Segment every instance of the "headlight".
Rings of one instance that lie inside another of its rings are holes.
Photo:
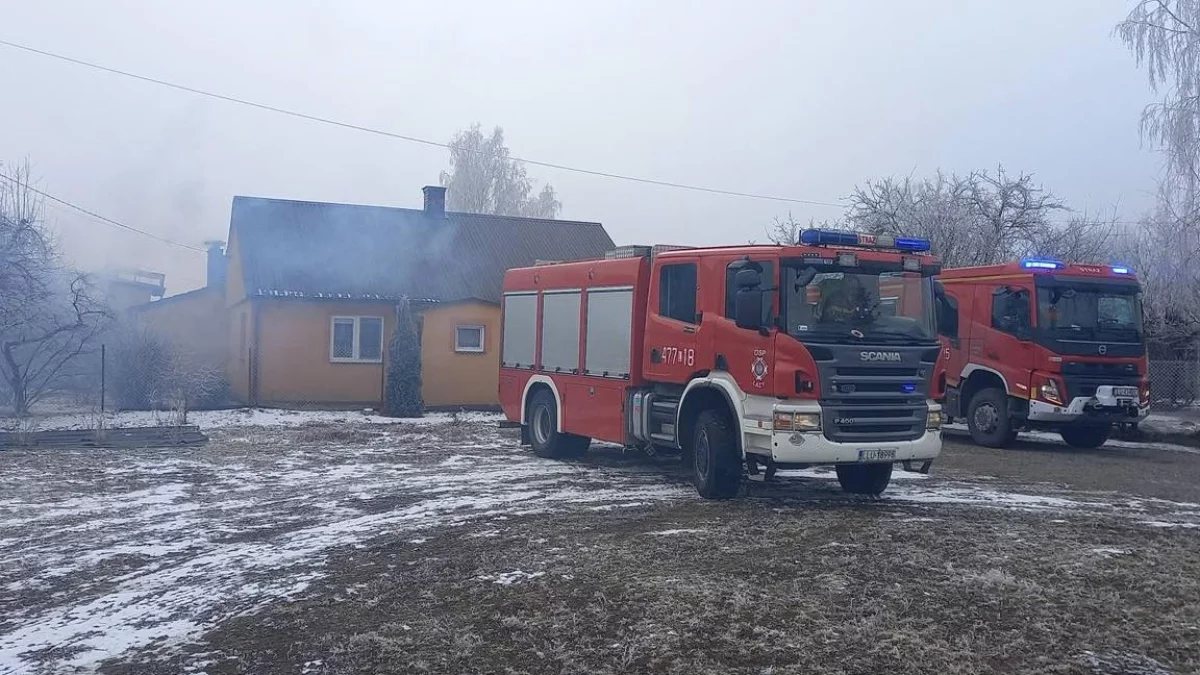
[[[1058,405],[1062,405],[1062,399],[1059,390],[1055,381],[1051,379],[1047,379],[1040,387],[1040,397],[1049,402]]]
[[[927,429],[939,429],[943,423],[942,411],[934,411],[930,410],[927,415]]]
[[[800,431],[816,431],[821,429],[821,419],[819,413],[796,413],[795,418],[795,430]]]
[[[820,413],[807,413],[775,412],[773,415],[773,425],[775,431],[816,431],[821,429]]]

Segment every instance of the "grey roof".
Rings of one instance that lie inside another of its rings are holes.
[[[526,218],[450,212],[443,218],[430,216],[418,209],[311,202],[238,196],[233,199],[230,236],[236,238],[248,296],[351,299],[394,299],[405,295],[414,299],[445,302],[470,298],[498,302],[505,270],[534,264],[538,260],[572,260],[599,257],[614,245],[600,223]]]

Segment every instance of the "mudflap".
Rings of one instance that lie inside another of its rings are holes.
[[[902,460],[902,466],[905,472],[914,472],[924,474],[928,474],[934,460],[929,460],[924,460],[919,468],[914,469],[913,460]]]
[[[528,426],[519,422],[504,420],[499,423],[499,428],[504,429],[520,429],[520,444],[523,446],[527,446],[531,445]]]

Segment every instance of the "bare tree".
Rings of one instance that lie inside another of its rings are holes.
[[[1151,90],[1163,97],[1144,110],[1141,125],[1142,134],[1164,150],[1167,156],[1167,178],[1172,184],[1172,189],[1184,188],[1194,202],[1197,183],[1197,159],[1200,154],[1200,0],[1139,0],[1125,20],[1117,25],[1115,32],[1134,54],[1139,64],[1146,66]]]
[[[846,224],[840,220],[820,220],[810,219],[806,224],[797,220],[790,211],[785,218],[776,216],[766,232],[767,240],[775,244],[784,245],[792,245],[796,243],[801,232],[806,229],[816,229],[837,230],[846,229]]]
[[[847,219],[857,229],[869,232],[912,235],[929,239],[935,251],[949,267],[996,263],[1031,254],[1053,255],[1071,261],[1095,260],[1104,256],[1113,225],[1084,214],[1072,214],[1062,223],[1052,218],[1059,213],[1071,214],[1064,202],[1024,173],[1012,176],[1001,167],[994,173],[979,171],[963,176],[938,172],[933,177],[917,180],[910,177],[869,181],[855,190],[851,197]]]
[[[1144,110],[1140,130],[1143,138],[1165,153],[1164,171],[1160,179],[1155,208],[1140,221],[1135,236],[1126,236],[1122,253],[1135,262],[1144,288],[1147,325],[1160,352],[1196,354],[1200,347],[1200,268],[1194,262],[1200,254],[1200,0],[1140,0],[1114,31],[1147,71],[1151,91],[1162,97]]]
[[[505,144],[502,127],[495,127],[490,137],[485,137],[478,123],[458,133],[450,142],[450,170],[441,173],[441,184],[447,188],[448,207],[452,210],[479,213],[547,218],[555,218],[562,209],[552,185],[547,184],[533,197],[533,185],[521,163],[511,158],[509,150]]]
[[[80,373],[87,366],[81,357],[97,348],[96,339],[109,318],[107,308],[99,301],[90,278],[63,265],[43,222],[43,205],[30,180],[30,165],[26,160],[9,173],[0,173],[0,374],[8,390],[9,401],[17,414],[26,414],[30,406]]]

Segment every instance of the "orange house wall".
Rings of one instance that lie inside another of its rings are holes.
[[[463,302],[427,308],[423,313],[422,340],[422,391],[426,407],[498,407],[499,344],[500,340],[500,309],[496,305],[480,302]],[[455,351],[455,328],[460,325],[479,325],[484,327],[484,353],[460,353]]]
[[[257,362],[258,400],[265,404],[323,404],[364,406],[378,408],[381,402],[384,364],[380,363],[356,363],[330,362],[331,319],[336,316],[380,316],[384,322],[384,349],[394,332],[395,316],[393,303],[365,303],[337,301],[263,300],[256,303],[260,326]]]
[[[205,289],[185,297],[164,300],[142,305],[137,312],[142,326],[202,363],[220,366],[225,363],[226,353],[227,318],[223,295],[215,289]]]

